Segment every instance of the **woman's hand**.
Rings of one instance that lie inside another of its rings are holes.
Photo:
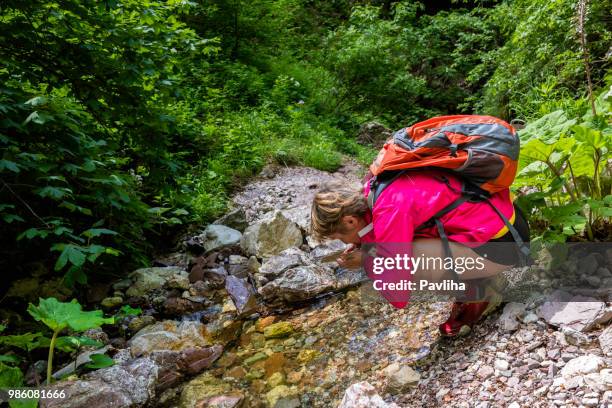
[[[362,252],[354,244],[350,244],[347,248],[336,260],[340,267],[348,269],[359,269],[362,265]]]

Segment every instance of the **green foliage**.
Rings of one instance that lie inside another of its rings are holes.
[[[600,115],[585,114],[582,118],[570,119],[564,111],[556,111],[544,116],[528,125],[521,134],[523,144],[521,149],[520,168],[515,186],[527,188],[529,192],[520,198],[522,205],[529,209],[544,225],[546,238],[555,236],[566,237],[585,234],[589,240],[595,239],[598,227],[606,228],[612,215],[612,176],[606,165],[612,156],[612,128],[606,118],[611,113],[609,96],[605,91],[599,98]],[[577,124],[578,119],[583,121]]]
[[[86,364],[85,367],[91,369],[97,369],[109,367],[115,364],[114,360],[110,357],[103,354],[91,354],[89,357],[91,362]]]
[[[377,118],[395,129],[437,114],[479,112],[532,121],[522,134],[526,148],[518,184],[539,189],[524,200],[542,217],[547,213],[541,205],[560,207],[578,200],[582,205],[575,217],[547,215],[568,234],[596,228],[607,212],[607,133],[602,116],[583,117],[589,104],[585,98],[583,54],[577,36],[574,1],[452,2],[448,5],[409,1],[235,1],[219,0],[179,1],[7,0],[0,7],[0,40],[5,46],[0,57],[0,224],[2,228],[0,267],[7,271],[7,281],[23,277],[27,261],[41,261],[69,286],[85,286],[92,275],[120,275],[147,262],[156,244],[168,242],[188,223],[207,223],[224,212],[232,191],[271,160],[283,165],[306,165],[332,172],[347,154],[368,165],[376,153],[356,143],[353,136],[361,123]],[[585,28],[595,88],[603,86],[610,38],[607,2],[591,2]],[[600,96],[597,110],[604,115],[606,103]]]
[[[30,303],[28,309],[28,313],[36,320],[42,322],[54,332],[59,332],[67,328],[69,328],[77,332],[99,327],[104,324],[111,324],[115,321],[111,318],[104,318],[102,312],[98,310],[94,311],[83,311],[81,306],[75,299],[71,302],[60,302],[54,298],[49,298],[45,299],[40,299],[38,307]]]
[[[507,41],[500,48],[494,49],[483,58],[483,65],[472,74],[476,77],[478,70],[485,70],[492,66],[496,69],[484,86],[482,98],[476,102],[478,110],[498,116],[527,118],[538,117],[560,109],[577,112],[585,106],[585,101],[574,102],[585,92],[585,77],[582,51],[579,46],[575,2],[571,0],[516,0],[498,5],[492,12],[492,17],[499,22],[501,32]],[[589,49],[595,69],[596,86],[603,85],[604,60],[612,37],[609,21],[610,2],[589,2],[589,14],[585,28],[588,37]]]
[[[76,337],[58,338],[58,334],[62,331],[68,328],[76,332],[80,332],[99,327],[104,324],[110,324],[114,323],[114,318],[104,318],[101,311],[83,311],[81,306],[75,299],[71,302],[60,302],[54,298],[49,298],[45,299],[40,299],[38,307],[30,304],[28,308],[28,313],[36,320],[42,322],[54,332],[49,344],[49,350],[47,366],[47,384],[50,384],[51,380],[53,357],[55,347],[67,347],[76,346],[77,348],[83,345],[92,344],[92,342]]]

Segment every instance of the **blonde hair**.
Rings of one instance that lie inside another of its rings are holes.
[[[336,232],[343,232],[341,221],[343,217],[348,215],[361,216],[365,215],[368,210],[367,201],[359,189],[352,188],[340,183],[330,183],[323,186],[316,194],[313,200],[311,212],[311,232],[316,239],[321,239],[326,238]]]

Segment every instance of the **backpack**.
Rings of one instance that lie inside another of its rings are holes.
[[[509,221],[488,199],[490,195],[509,187],[514,180],[517,171],[520,142],[515,129],[505,121],[491,116],[469,115],[451,115],[431,118],[395,132],[392,138],[387,141],[370,167],[370,191],[367,198],[368,206],[372,209],[378,197],[396,178],[410,170],[428,168],[443,169],[463,177],[461,196],[433,216],[425,223],[417,228],[417,231],[435,225],[444,244],[447,255],[451,255],[447,237],[439,218],[467,201],[483,201],[488,203],[500,217],[512,235],[523,257],[527,256],[529,251],[516,229]],[[443,180],[450,188],[450,184],[443,176]]]

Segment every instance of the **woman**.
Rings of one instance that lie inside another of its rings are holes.
[[[369,191],[369,182],[364,185],[363,191],[358,191],[339,185],[330,185],[321,189],[314,197],[311,216],[311,228],[314,235],[320,238],[338,239],[350,245],[337,261],[342,266],[352,270],[364,265],[369,278],[376,279],[381,277],[373,272],[371,255],[364,257],[358,249],[364,244],[376,244],[377,256],[394,257],[398,255],[434,257],[444,257],[445,253],[436,226],[418,229],[435,214],[461,196],[462,180],[452,174],[438,170],[418,170],[403,174],[387,187],[377,199],[371,211],[365,201]],[[491,196],[488,202],[465,202],[439,218],[450,243],[453,258],[465,257],[480,258],[484,263],[484,268],[465,271],[459,279],[469,287],[483,279],[495,277],[511,265],[517,263],[518,257],[513,250],[493,251],[491,256],[485,257],[485,242],[514,242],[504,222],[490,204],[496,207],[513,225],[526,243],[529,238],[528,226],[521,212],[513,206],[509,190],[505,189]],[[489,302],[485,299],[479,302],[456,302],[448,320],[439,327],[444,336],[455,336],[465,332],[485,314]],[[381,274],[385,282],[396,283],[424,278],[430,281],[440,281],[449,277],[449,271],[442,269],[422,269],[415,275],[404,268],[392,267]],[[380,293],[396,307],[405,307],[409,300],[410,290],[384,290]],[[432,245],[432,239],[436,240],[436,245]]]

